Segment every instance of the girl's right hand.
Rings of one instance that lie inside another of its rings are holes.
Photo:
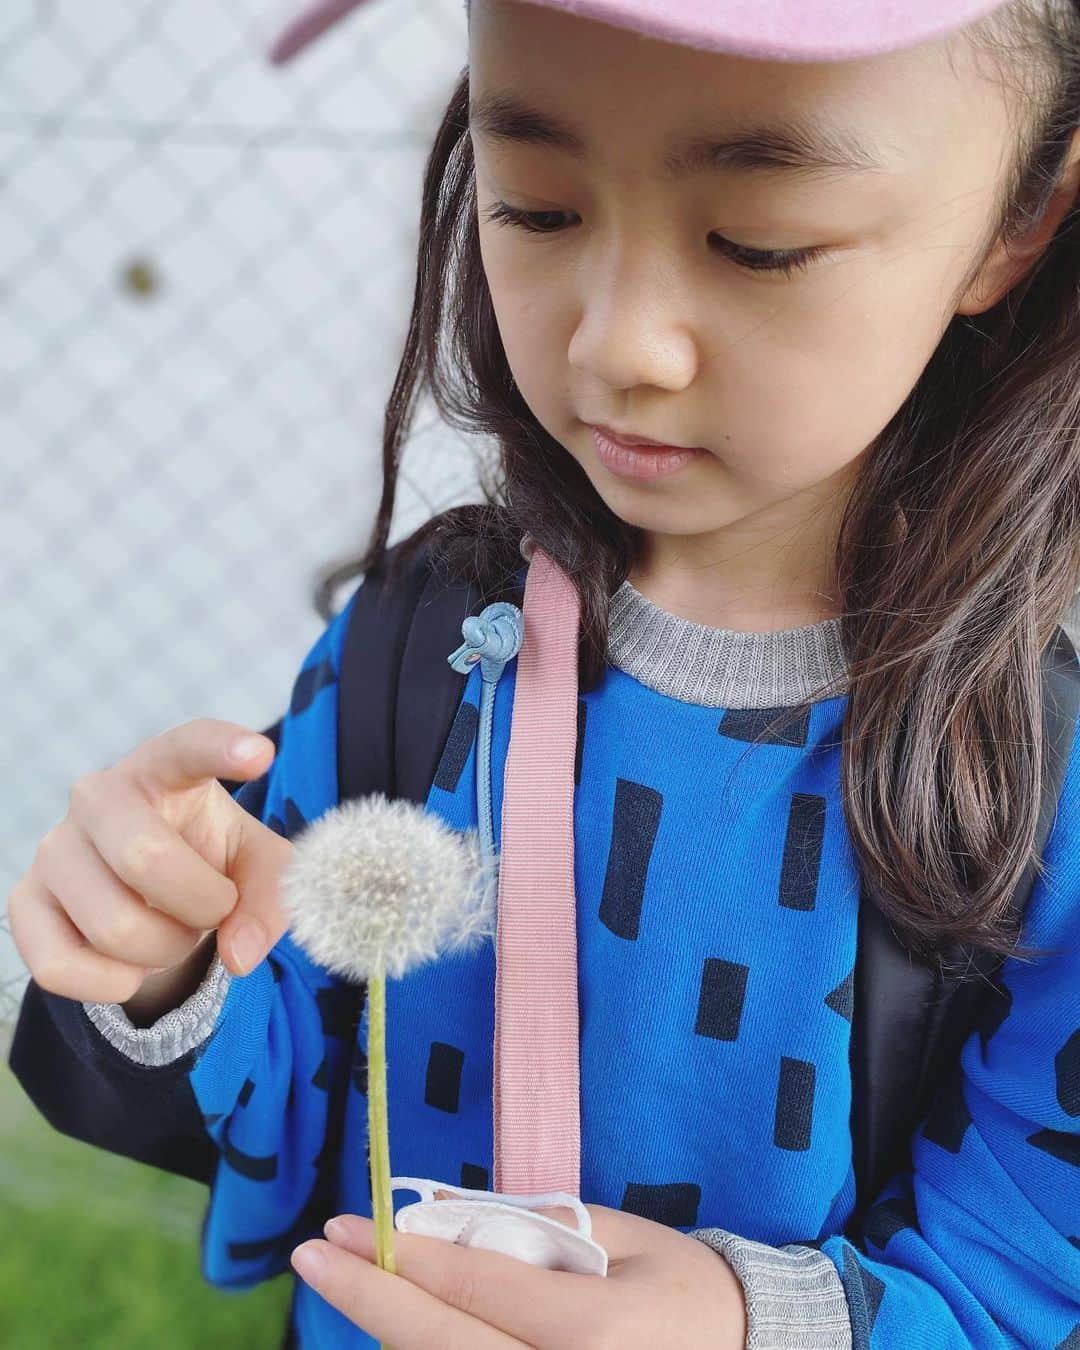
[[[8,895],[8,915],[15,946],[35,981],[45,990],[84,1002],[127,1003],[154,973],[180,966],[214,929],[221,958],[233,974],[245,974],[263,959],[289,926],[279,901],[279,880],[294,846],[239,805],[216,780],[247,781],[264,773],[275,755],[273,741],[257,734],[258,754],[243,761],[232,756],[234,742],[253,733],[236,724],[200,717],[149,739],[108,769],[79,778],[70,792],[68,814],[40,840],[33,863]]]

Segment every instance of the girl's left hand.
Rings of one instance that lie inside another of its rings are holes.
[[[622,1350],[671,1350],[708,1345],[717,1350],[745,1350],[746,1314],[742,1285],[724,1259],[709,1246],[674,1229],[620,1210],[588,1204],[593,1238],[609,1253],[608,1275],[581,1275],[536,1267],[505,1254],[463,1247],[438,1238],[394,1231],[395,1275],[376,1265],[373,1221],[347,1214],[326,1223],[327,1241],[315,1239],[298,1246],[292,1254],[292,1266],[311,1287],[349,1319],[393,1350],[504,1350],[524,1346],[544,1350],[594,1350],[598,1347],[618,1347]],[[565,1222],[569,1209],[539,1210]],[[322,1258],[318,1268],[308,1267],[303,1258],[316,1254]]]

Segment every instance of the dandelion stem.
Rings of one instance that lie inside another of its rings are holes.
[[[393,1250],[393,1214],[390,1172],[385,1043],[385,974],[372,972],[368,980],[368,1102],[369,1150],[377,1266],[396,1274]]]

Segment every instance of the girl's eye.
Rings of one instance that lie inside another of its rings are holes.
[[[739,266],[752,271],[778,271],[789,277],[795,269],[804,269],[829,251],[825,246],[795,250],[758,250],[737,244],[715,233],[711,236],[721,251]],[[557,218],[566,214],[558,211],[525,212],[498,200],[485,214],[485,219],[498,223],[506,223],[536,234],[554,234],[566,227]]]
[[[526,212],[510,206],[506,202],[498,201],[486,213],[486,220],[510,224],[534,233],[553,233],[562,228],[561,224],[552,229],[535,222],[547,220],[566,214],[558,211],[536,212]]]
[[[712,237],[720,251],[728,256],[738,265],[751,270],[778,271],[789,277],[795,269],[805,269],[830,251],[823,246],[792,250],[758,250],[739,245],[714,232]]]

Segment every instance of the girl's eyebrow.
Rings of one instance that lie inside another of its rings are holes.
[[[768,122],[736,122],[718,132],[688,136],[670,141],[662,164],[669,174],[678,177],[712,171],[778,172],[810,178],[852,173],[887,173],[891,171],[878,152],[852,130],[832,122],[819,114],[811,113],[799,119],[784,118]],[[590,153],[586,139],[564,120],[536,109],[512,92],[487,91],[469,103],[469,128],[490,139],[506,143],[545,147],[561,151],[579,160],[588,160]]]

